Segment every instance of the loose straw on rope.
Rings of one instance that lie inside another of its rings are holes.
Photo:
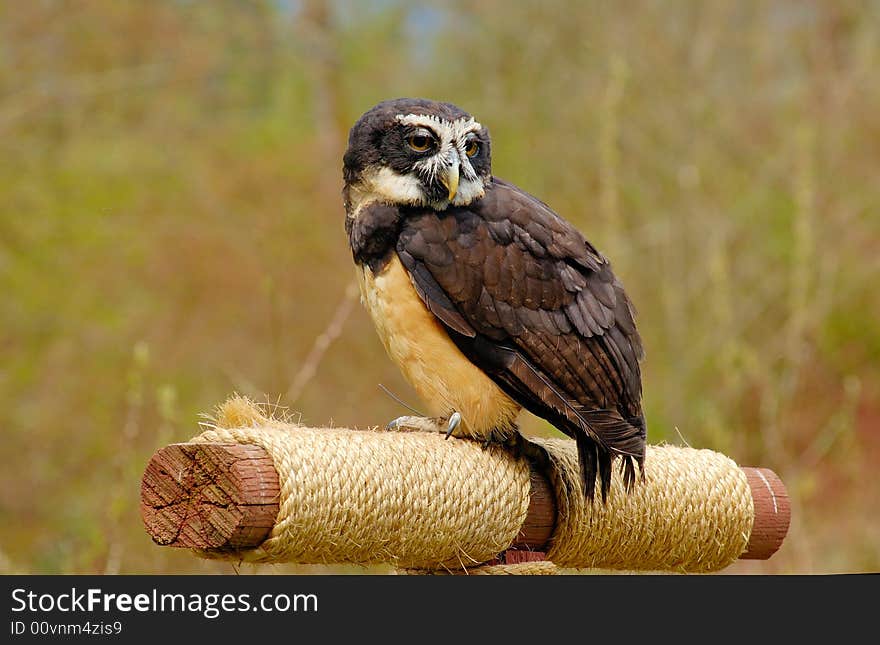
[[[317,428],[307,428],[265,417],[244,399],[233,399],[222,408],[217,424],[188,443],[167,447],[183,450],[163,459],[154,458],[144,475],[142,509],[148,531],[158,543],[182,546],[226,546],[196,551],[201,556],[255,562],[392,564],[401,569],[454,572],[473,568],[492,560],[517,541],[526,522],[534,489],[527,460],[515,458],[502,448],[464,440],[444,440],[440,434]],[[570,440],[540,440],[552,457],[548,475],[555,500],[555,525],[544,549],[549,562],[529,562],[509,567],[484,567],[479,573],[551,573],[554,566],[693,572],[716,571],[732,563],[749,549],[755,521],[755,489],[746,473],[728,458],[716,452],[669,446],[649,446],[645,466],[646,477],[627,495],[616,472],[606,503],[585,501],[579,487],[576,449]],[[765,557],[777,549],[787,526],[787,497],[767,484],[777,511],[786,516],[776,525],[775,546]],[[250,455],[230,457],[231,452],[196,450],[225,444],[246,444],[262,461],[255,470]],[[210,541],[210,531],[230,534],[237,522],[236,539],[227,543]],[[171,470],[179,470],[169,485],[166,481]],[[243,496],[259,501],[243,503]]]

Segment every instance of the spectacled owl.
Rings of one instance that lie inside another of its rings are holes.
[[[643,351],[633,306],[607,260],[578,230],[536,197],[492,175],[491,142],[487,128],[454,104],[421,99],[403,98],[382,102],[365,113],[351,129],[343,163],[345,226],[359,277],[362,298],[387,353],[435,416],[429,419],[405,418],[407,425],[430,426],[481,441],[514,444],[523,440],[515,422],[523,407],[576,440],[584,494],[592,500],[598,480],[604,500],[610,485],[613,461],[618,460],[628,490],[644,463],[646,434],[640,368]]]

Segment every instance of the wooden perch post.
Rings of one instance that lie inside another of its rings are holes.
[[[314,475],[326,478],[323,484],[291,494],[303,496],[302,505],[312,514],[321,501],[314,496],[339,480],[351,479],[351,487],[377,479],[355,459],[340,466],[338,472],[328,473],[325,462],[311,470],[312,464],[296,455],[283,461],[297,464],[276,467],[279,457],[255,443],[206,442],[168,445],[155,453],[144,472],[141,491],[141,511],[147,532],[158,545],[199,549],[213,557],[234,556],[256,548],[257,561],[283,561],[283,555],[261,551],[277,524],[283,523],[288,539],[297,521],[296,511],[283,508],[282,489]],[[527,495],[521,517],[513,520],[518,527],[505,544],[490,544],[482,548],[468,547],[467,552],[487,554],[513,550],[507,562],[535,559],[532,554],[516,554],[523,551],[554,554],[554,543],[584,541],[583,535],[571,537],[572,528],[561,527],[560,515],[566,506],[573,515],[574,504],[583,504],[582,500],[559,500],[559,482],[554,483],[530,464],[523,485]],[[790,503],[785,487],[776,474],[766,468],[741,468],[750,493],[753,519],[747,537],[732,558],[767,559],[778,550],[787,532],[790,516]],[[602,531],[604,526],[613,527],[616,516],[629,525],[632,517],[655,517],[649,530],[660,535],[666,530],[676,530],[676,523],[692,521],[681,516],[679,507],[634,509],[624,506],[618,514],[614,504],[654,504],[642,501],[628,502],[622,492],[617,503],[612,495],[606,512],[601,502],[594,501],[589,530]],[[693,557],[693,563],[685,564],[673,545],[665,547],[667,552],[640,563],[632,562],[632,568],[668,568],[674,570],[715,570],[730,563],[704,564],[699,554]],[[351,500],[353,493],[346,489],[330,501],[326,512],[344,512],[348,514],[335,530],[361,522],[373,522],[369,499],[364,507]],[[629,569],[625,555],[623,564],[609,565],[601,555],[582,555],[589,552],[588,547],[556,544],[563,566],[613,566]],[[339,432],[350,432],[355,442],[393,441],[393,433],[325,430],[328,438],[326,460],[343,445],[337,441]],[[376,530],[404,531],[423,517],[389,518],[387,508],[376,511],[383,525]],[[666,486],[663,481],[650,485],[673,503],[680,494],[671,488],[680,478]],[[352,561],[396,561],[397,553],[353,556]],[[408,493],[411,485],[398,482],[388,485],[385,493],[392,497]],[[463,441],[438,442],[429,437],[424,440],[431,450],[447,450]],[[313,433],[308,439],[321,445],[322,433],[313,429],[293,429],[287,433],[294,437],[307,430]],[[706,542],[726,540],[718,528],[709,527]],[[419,556],[407,555],[403,566],[421,567]],[[709,482],[707,490],[718,496],[726,484]],[[682,451],[686,460],[689,449],[657,448],[654,454],[662,456],[670,450]],[[483,459],[504,459],[515,462],[511,456],[484,455]],[[305,543],[296,553],[307,554],[309,546]],[[447,533],[454,531],[444,524],[437,531]],[[410,438],[422,433],[395,433]],[[637,525],[623,535],[639,532]],[[647,472],[652,474],[652,462],[649,457]],[[744,531],[732,529],[735,539]],[[396,473],[401,467],[393,463],[390,467]],[[315,556],[316,562],[326,558],[327,554]],[[409,506],[424,503],[417,500],[408,502]],[[432,568],[428,557],[423,568]],[[408,512],[408,506],[394,506]],[[315,521],[301,518],[301,524]],[[658,456],[656,469],[663,465]],[[478,452],[492,452],[473,447]],[[310,561],[308,557],[294,561]]]

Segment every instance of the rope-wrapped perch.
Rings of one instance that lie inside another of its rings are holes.
[[[175,444],[157,452],[143,476],[142,509],[147,530],[159,544],[200,547],[199,555],[257,562],[393,564],[401,569],[462,570],[489,561],[514,544],[545,552],[556,566],[706,572],[721,569],[742,556],[767,557],[779,547],[788,525],[788,500],[780,481],[769,470],[741,469],[730,459],[713,451],[655,445],[648,448],[644,479],[627,495],[616,472],[606,504],[585,502],[578,486],[577,456],[573,441],[541,440],[551,456],[548,485],[523,459],[517,459],[503,449],[426,433],[304,428],[259,416],[227,417],[224,424],[242,427],[214,427],[187,444]]]

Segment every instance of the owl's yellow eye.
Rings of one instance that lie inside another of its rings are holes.
[[[412,149],[417,152],[426,152],[432,148],[433,144],[433,140],[430,135],[422,131],[418,131],[407,138],[407,142]]]
[[[472,157],[476,155],[479,150],[479,144],[476,139],[471,139],[468,143],[465,151],[468,157]]]

